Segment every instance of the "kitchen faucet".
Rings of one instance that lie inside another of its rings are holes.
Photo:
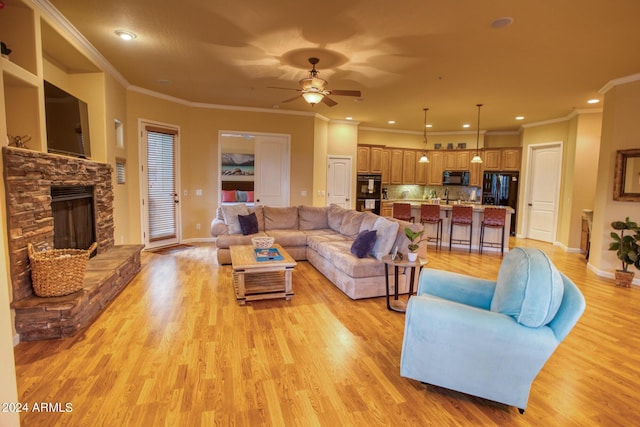
[[[446,199],[446,203],[448,206],[449,202],[449,189],[445,189],[444,191],[444,195]]]

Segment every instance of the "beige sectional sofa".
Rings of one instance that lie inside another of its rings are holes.
[[[251,238],[257,236],[271,236],[295,259],[299,261],[307,260],[336,286],[352,299],[368,298],[386,295],[385,288],[385,272],[384,263],[379,259],[395,246],[401,252],[406,253],[408,241],[404,233],[405,226],[420,231],[423,226],[390,218],[384,218],[369,212],[361,212],[345,209],[335,205],[328,207],[317,207],[303,206],[281,207],[234,205],[220,207],[211,225],[211,234],[216,240],[218,263],[222,265],[231,263],[229,246],[251,244]],[[351,247],[355,239],[362,230],[377,230],[376,242],[372,254],[360,259],[351,253]],[[242,216],[255,213],[258,225],[258,233],[244,235],[237,222],[238,215]],[[404,293],[408,292],[407,278],[401,269],[400,284],[400,292]],[[426,245],[421,245],[419,252],[420,257],[426,257]]]

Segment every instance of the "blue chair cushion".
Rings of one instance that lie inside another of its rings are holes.
[[[499,271],[494,295],[490,307],[491,311],[502,313],[511,316],[519,323],[525,326],[537,328],[546,325],[555,317],[563,298],[564,287],[561,275],[542,250],[527,248],[514,248],[505,256]]]

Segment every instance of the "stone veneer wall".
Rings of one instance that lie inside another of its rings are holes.
[[[51,186],[93,186],[96,233],[99,253],[114,246],[114,239],[112,167],[108,164],[98,163],[93,161],[3,146],[4,173],[6,196],[10,264],[13,293],[13,300],[17,301],[33,294],[28,260],[27,247],[28,243],[33,244],[36,249],[53,248],[53,221],[50,190]]]

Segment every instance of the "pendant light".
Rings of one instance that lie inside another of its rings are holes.
[[[425,152],[418,162],[421,163],[429,163],[429,160],[426,154],[426,150],[428,149],[427,140],[427,114],[428,108],[424,108],[424,134]]]
[[[474,157],[472,158],[471,163],[483,163],[483,162],[479,154],[479,145],[480,123],[480,108],[481,108],[483,104],[477,104],[478,110],[477,132],[476,147],[476,153]]]

